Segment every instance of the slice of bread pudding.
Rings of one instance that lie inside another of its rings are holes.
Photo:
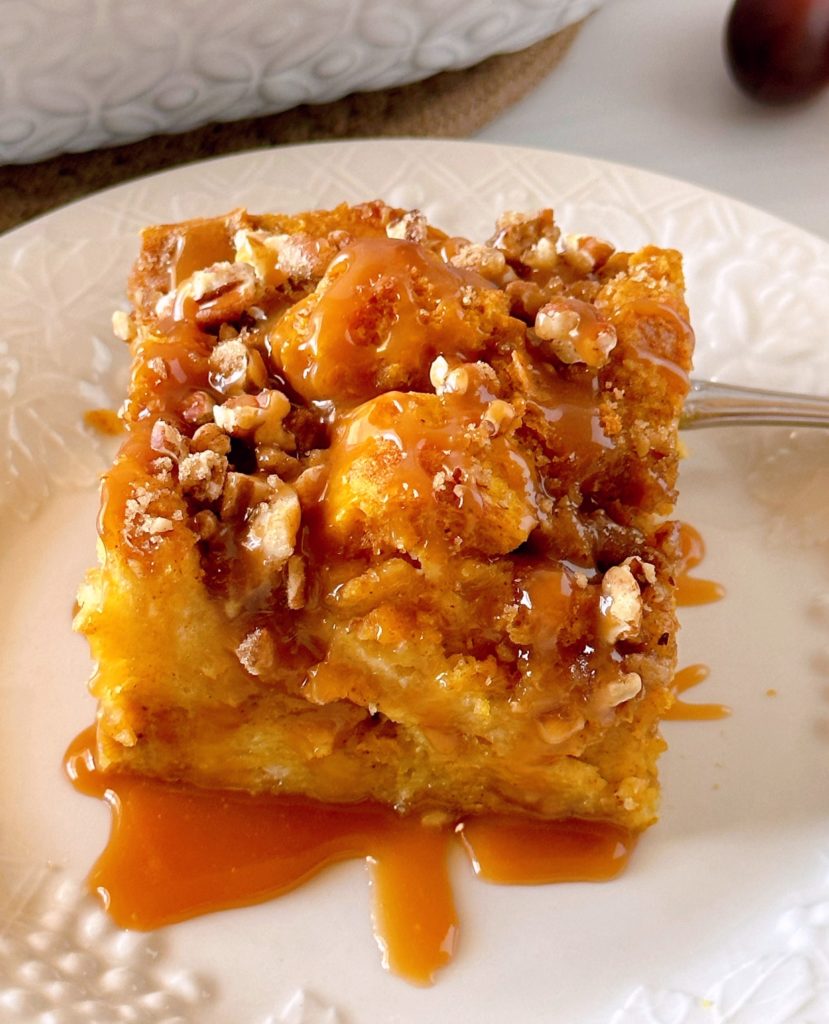
[[[675,665],[677,526],[668,520],[676,497],[677,427],[692,354],[679,253],[650,247],[626,254],[593,237],[561,237],[551,212],[503,215],[485,245],[447,236],[418,214],[373,203],[289,216],[245,213],[148,229],[129,284],[133,313],[115,315],[116,332],[131,345],[134,366],[123,415],[128,435],[102,487],[100,562],[81,588],[77,621],[99,663],[91,688],[99,701],[98,742],[101,766],[214,787],[298,793],[327,802],[377,800],[407,811],[458,816],[489,811],[604,819],[638,830],[655,820],[660,719],[671,703]]]

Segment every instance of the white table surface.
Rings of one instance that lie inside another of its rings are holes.
[[[723,57],[723,28],[731,0],[610,0],[586,22],[564,59],[532,93],[476,135],[478,139],[559,150],[625,163],[683,179],[762,208],[829,240],[829,88],[804,106],[767,108],[746,99],[730,81]]]

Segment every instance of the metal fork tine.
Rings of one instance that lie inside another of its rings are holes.
[[[750,388],[693,379],[680,422],[681,429],[692,429],[740,424],[747,425],[782,425],[794,427],[829,427],[829,398]]]

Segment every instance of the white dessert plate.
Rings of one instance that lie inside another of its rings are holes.
[[[698,345],[697,374],[738,383],[829,394],[829,245],[754,209],[686,184],[620,166],[559,154],[469,143],[385,141],[316,145],[248,154],[178,169],[91,197],[0,237],[0,807],[0,1021],[54,1024],[101,1022],[276,1024],[454,1021],[589,1024],[818,1024],[829,1019],[829,434],[748,428],[689,435],[679,515],[703,531],[710,554],[699,571],[726,584],[726,600],[682,612],[681,664],[708,663],[711,677],[687,699],[729,703],[734,714],[721,722],[667,722],[662,821],[643,838],[626,874],[611,884],[497,888],[475,880],[459,853],[451,865],[462,928],[459,954],[429,990],[385,973],[371,932],[366,866],[356,861],[333,868],[285,898],[253,908],[210,915],[152,934],[119,932],[83,888],[83,877],[107,839],[110,813],[102,803],[75,794],[60,772],[64,747],[95,713],[84,686],[90,667],[85,644],[69,629],[75,586],[95,555],[96,477],[110,456],[106,442],[82,426],[84,409],[118,404],[126,381],[126,348],[110,340],[110,313],[122,305],[125,280],[141,225],[221,212],[235,206],[289,210],[376,197],[422,210],[451,232],[484,239],[499,211],[552,205],[566,230],[601,234],[627,249],[650,241],[683,249]]]

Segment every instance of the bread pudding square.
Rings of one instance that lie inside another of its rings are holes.
[[[677,429],[693,349],[678,252],[650,247],[627,254],[592,236],[562,236],[551,211],[503,215],[485,244],[447,236],[419,214],[375,202],[289,216],[246,213],[148,228],[128,286],[133,309],[113,321],[134,357],[128,397],[122,410],[127,436],[102,488],[100,562],[81,587],[76,626],[88,639],[98,666],[90,687],[98,700],[97,739],[100,766],[208,787],[292,793],[333,802],[379,801],[406,812],[456,818],[487,812],[608,820],[635,830],[651,824],[658,810],[659,721],[671,704],[676,655],[675,586],[679,528],[669,519],[676,499]]]

